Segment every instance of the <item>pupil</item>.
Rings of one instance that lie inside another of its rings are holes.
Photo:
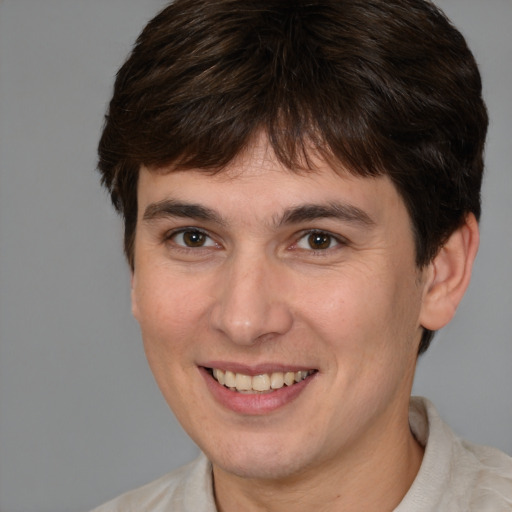
[[[190,247],[198,247],[203,245],[204,244],[205,236],[203,233],[196,231],[190,231],[184,233],[183,237],[186,245]]]
[[[310,246],[314,249],[326,249],[329,247],[330,243],[330,236],[326,234],[318,233],[314,233],[309,236],[309,241],[308,239]]]

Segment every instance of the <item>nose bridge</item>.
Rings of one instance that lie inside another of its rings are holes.
[[[282,280],[279,266],[268,255],[245,251],[232,256],[227,263],[217,290],[216,299],[212,314],[212,323],[214,328],[223,332],[233,342],[246,345],[254,343],[270,335],[284,334],[292,325],[292,316],[285,299],[282,286]]]

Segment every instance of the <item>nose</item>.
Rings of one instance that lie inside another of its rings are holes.
[[[212,310],[211,319],[212,327],[229,338],[232,342],[243,345],[249,345],[282,335],[289,331],[293,322],[293,317],[286,299],[286,287],[284,282],[286,278],[278,265],[263,257],[257,259],[241,256],[226,263],[226,267],[219,281],[215,294],[215,302]]]

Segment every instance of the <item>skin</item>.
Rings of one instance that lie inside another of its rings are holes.
[[[295,174],[278,163],[263,137],[219,174],[211,175],[202,170],[178,171],[141,169],[138,187],[139,214],[136,232],[132,296],[133,312],[140,324],[147,358],[162,393],[187,432],[213,463],[216,502],[220,512],[274,510],[293,505],[294,510],[392,510],[402,499],[418,471],[423,453],[408,428],[408,407],[422,325],[435,330],[448,321],[459,299],[453,291],[458,270],[449,243],[439,262],[419,270],[416,266],[411,222],[402,200],[388,178],[357,178],[316,158],[314,172]],[[203,367],[213,362],[219,366],[240,365],[250,369],[298,367],[315,371],[297,395],[270,411],[256,406],[248,412],[237,411],[216,399]],[[331,207],[334,202],[345,215],[322,216],[302,207],[304,215],[288,215],[303,206]],[[463,229],[455,242],[465,258],[475,243]],[[310,234],[313,229],[325,244],[312,250]],[[192,240],[200,245],[186,246]]]

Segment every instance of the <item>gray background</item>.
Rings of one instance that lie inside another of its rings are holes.
[[[4,512],[73,512],[88,509],[130,488],[149,481],[190,459],[197,451],[178,426],[156,388],[145,361],[137,327],[129,312],[129,274],[121,253],[121,229],[95,174],[95,149],[114,74],[144,23],[165,4],[160,0],[4,0],[0,3],[0,510]],[[481,65],[491,120],[485,184],[481,250],[469,291],[453,323],[439,335],[429,353],[420,361],[414,392],[431,397],[455,431],[476,442],[494,445],[512,455],[512,348],[510,328],[512,313],[512,205],[511,196],[512,128],[512,0],[438,0],[457,26],[463,30]]]

